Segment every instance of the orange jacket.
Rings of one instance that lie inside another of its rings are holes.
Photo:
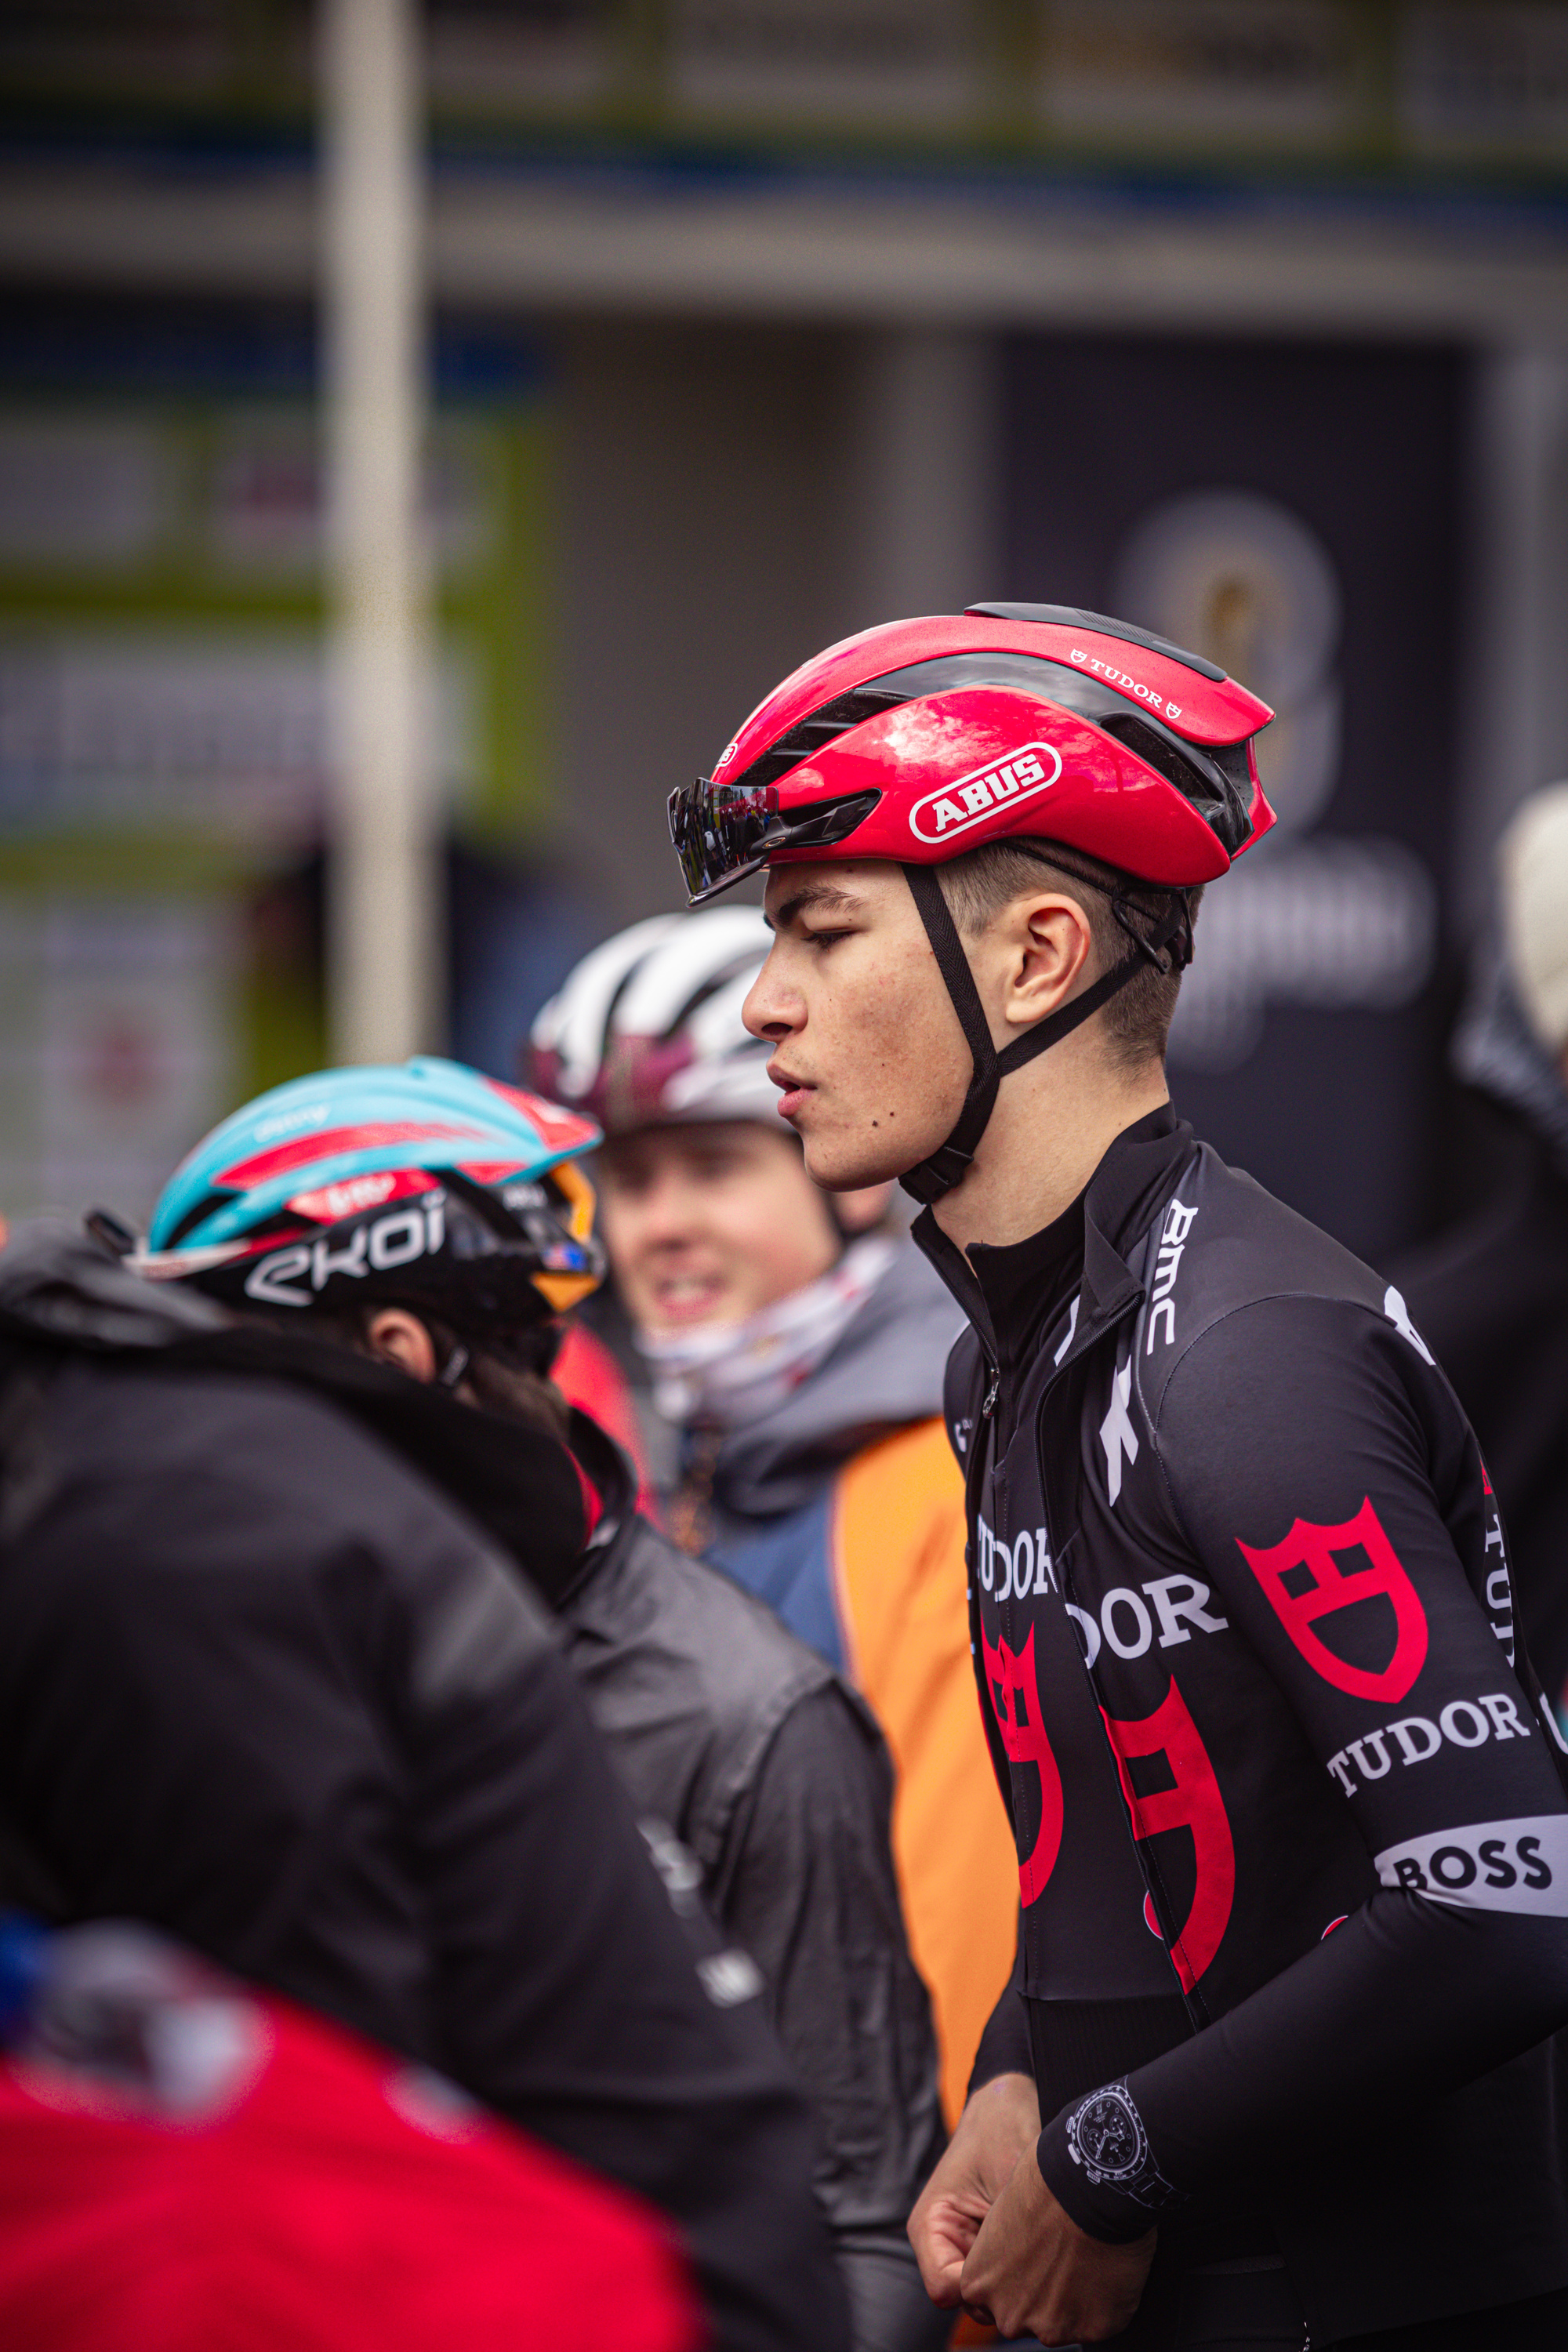
[[[835,1480],[829,1528],[829,1570],[848,1671],[884,1728],[898,1774],[892,1835],[911,1950],[931,1995],[941,2054],[943,2101],[950,2128],[961,2110],[977,2042],[1010,1971],[1016,1948],[1017,1860],[979,1722],[965,1602],[963,1488],[942,1421],[934,1417],[886,1436],[850,1458]]]

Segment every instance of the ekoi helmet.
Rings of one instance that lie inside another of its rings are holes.
[[[1272,719],[1270,709],[1210,662],[1121,621],[1065,606],[1001,604],[878,626],[832,646],[787,677],[750,716],[709,777],[670,794],[670,831],[694,905],[771,865],[868,858],[896,861],[904,871],[972,1050],[975,1076],[949,1141],[900,1181],[918,1200],[934,1201],[963,1178],[990,1113],[1000,1077],[1070,1032],[1145,966],[1179,971],[1192,958],[1191,888],[1215,879],[1276,821],[1258,783],[1252,738]],[[1005,841],[1075,871],[1073,853],[1104,869],[1079,877],[1104,891],[1130,942],[1127,957],[998,1056],[934,867],[975,847]],[[1117,884],[1169,894],[1166,911],[1152,923],[1120,896]]]
[[[384,1301],[437,1317],[471,1336],[503,1339],[566,1310],[599,1284],[605,1262],[594,1233],[595,1192],[575,1161],[601,1139],[594,1122],[450,1061],[421,1056],[401,1066],[333,1068],[277,1087],[223,1121],[181,1164],[157,1201],[144,1247],[126,1262],[147,1278],[183,1281],[237,1309],[279,1314]]]

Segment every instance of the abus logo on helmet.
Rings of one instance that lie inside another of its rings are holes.
[[[910,829],[920,841],[937,844],[982,823],[997,808],[1048,790],[1060,778],[1062,764],[1059,753],[1049,744],[1035,742],[923,797],[910,812]],[[921,820],[929,815],[930,830]]]

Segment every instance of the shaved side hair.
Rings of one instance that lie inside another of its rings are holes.
[[[1138,917],[1152,924],[1166,910],[1170,893],[1144,886],[1077,850],[1068,851],[1079,873],[1058,866],[1051,860],[1052,843],[1041,840],[1027,852],[1005,841],[978,847],[937,867],[941,886],[962,937],[976,939],[1005,908],[1023,898],[1055,888],[1079,905],[1089,919],[1092,943],[1088,978],[1091,980],[1133,953],[1132,943],[1111,910],[1112,891]],[[1163,975],[1146,961],[1097,1015],[1117,1066],[1129,1070],[1163,1060],[1182,978],[1176,971]],[[1188,893],[1194,919],[1203,893],[1201,885]],[[1085,880],[1086,874],[1104,876],[1101,887]]]

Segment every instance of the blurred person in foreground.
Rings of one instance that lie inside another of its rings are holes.
[[[318,1339],[243,1328],[182,1284],[142,1281],[103,1242],[41,1229],[17,1234],[0,1255],[0,1877],[36,1915],[57,1923],[120,1916],[158,1925],[213,1959],[447,2076],[514,2124],[663,2209],[690,2257],[714,2346],[736,2352],[799,2352],[847,2343],[841,2287],[810,2182],[816,2134],[763,2017],[752,1962],[722,1944],[673,1870],[657,1871],[564,1663],[535,1585],[569,1578],[587,1539],[586,1501],[574,1460],[553,1434],[480,1412]],[[499,1097],[489,1120],[425,1115],[440,1131],[466,1124],[471,1150],[542,1167],[531,1223],[488,1224],[425,1177],[372,1181],[392,1213],[357,1226],[292,1211],[284,1251],[209,1242],[200,1261],[264,1283],[313,1271],[437,1255],[444,1226],[468,1244],[497,1295],[538,1298],[535,1276],[584,1277],[585,1253],[534,1124]],[[325,1122],[299,1104],[255,1144],[290,1200]],[[580,2274],[553,2283],[570,2306],[614,2297],[614,2279]],[[250,1185],[206,1197],[207,1218],[268,1179],[253,1168]],[[366,1192],[351,1167],[342,1207]]]
[[[960,2112],[980,2032],[1008,1972],[1016,1930],[1017,1873],[977,1716],[964,1598],[963,1494],[941,1418],[942,1368],[961,1319],[939,1280],[889,1216],[891,1185],[836,1196],[815,1186],[766,1074],[767,1047],[746,1034],[740,1008],[767,954],[770,934],[759,910],[741,907],[639,922],[586,957],[534,1024],[534,1082],[597,1118],[607,1137],[595,1165],[615,1295],[652,1381],[650,1451],[667,1526],[687,1548],[713,1560],[857,1684],[886,1733],[898,1773],[892,1838],[911,1948],[934,2002],[949,2119]]]
[[[1458,1076],[1496,1108],[1506,1126],[1512,1163],[1494,1200],[1391,1269],[1411,1312],[1475,1426],[1506,1521],[1521,1613],[1532,1660],[1568,1731],[1568,782],[1528,799],[1504,834],[1499,854],[1501,953],[1490,956],[1481,986],[1456,1035],[1452,1061]]]
[[[968,1474],[974,1660],[999,1784],[1014,1821],[1025,1910],[1016,1982],[988,2026],[968,2105],[910,2226],[932,2294],[1054,2345],[1116,2339],[1144,2352],[1357,2345],[1368,2352],[1559,2352],[1568,2332],[1568,2173],[1563,2133],[1568,2006],[1568,1765],[1529,1659],[1505,1633],[1489,1533],[1497,1514],[1472,1432],[1395,1292],[1200,1142],[1170,1104],[1163,1057],[1198,899],[1272,824],[1251,746],[1269,710],[1213,665],[1129,625],[1075,608],[999,604],[870,628],[806,662],[761,703],[706,778],[670,796],[671,832],[694,899],[763,869],[773,945],[743,1009],[818,1181],[851,1192],[894,1176],[924,1205],[914,1234],[970,1318],[948,1368],[947,1423]]]
[[[154,1208],[145,1271],[210,1295],[253,1325],[234,1338],[253,1363],[287,1365],[402,1452],[503,1544],[561,1628],[563,1650],[656,1857],[679,1901],[705,1901],[731,1948],[707,1976],[717,2000],[761,2003],[812,2103],[821,2138],[814,2179],[848,2291],[858,2352],[917,2352],[943,2335],[924,2294],[903,2225],[943,2145],[929,2001],[908,1952],[889,1843],[891,1774],[884,1744],[861,1700],[762,1605],[674,1546],[638,1515],[626,1459],[592,1418],[568,1408],[547,1377],[561,1331],[556,1311],[576,1302],[599,1276],[594,1194],[577,1162],[600,1139],[589,1120],[449,1062],[424,1058],[401,1068],[331,1070],[277,1088],[226,1119],[188,1156]],[[530,1461],[542,1442],[573,1468],[584,1519],[579,1539],[552,1551],[536,1539]],[[518,1251],[532,1271],[508,1282]]]
[[[706,2339],[700,2311],[665,2223],[653,2210],[485,2114],[437,2075],[393,2058],[288,2002],[239,1983],[149,1930],[117,1921],[47,1934],[15,1912],[0,1915],[0,2338],[8,2352],[699,2352]]]

